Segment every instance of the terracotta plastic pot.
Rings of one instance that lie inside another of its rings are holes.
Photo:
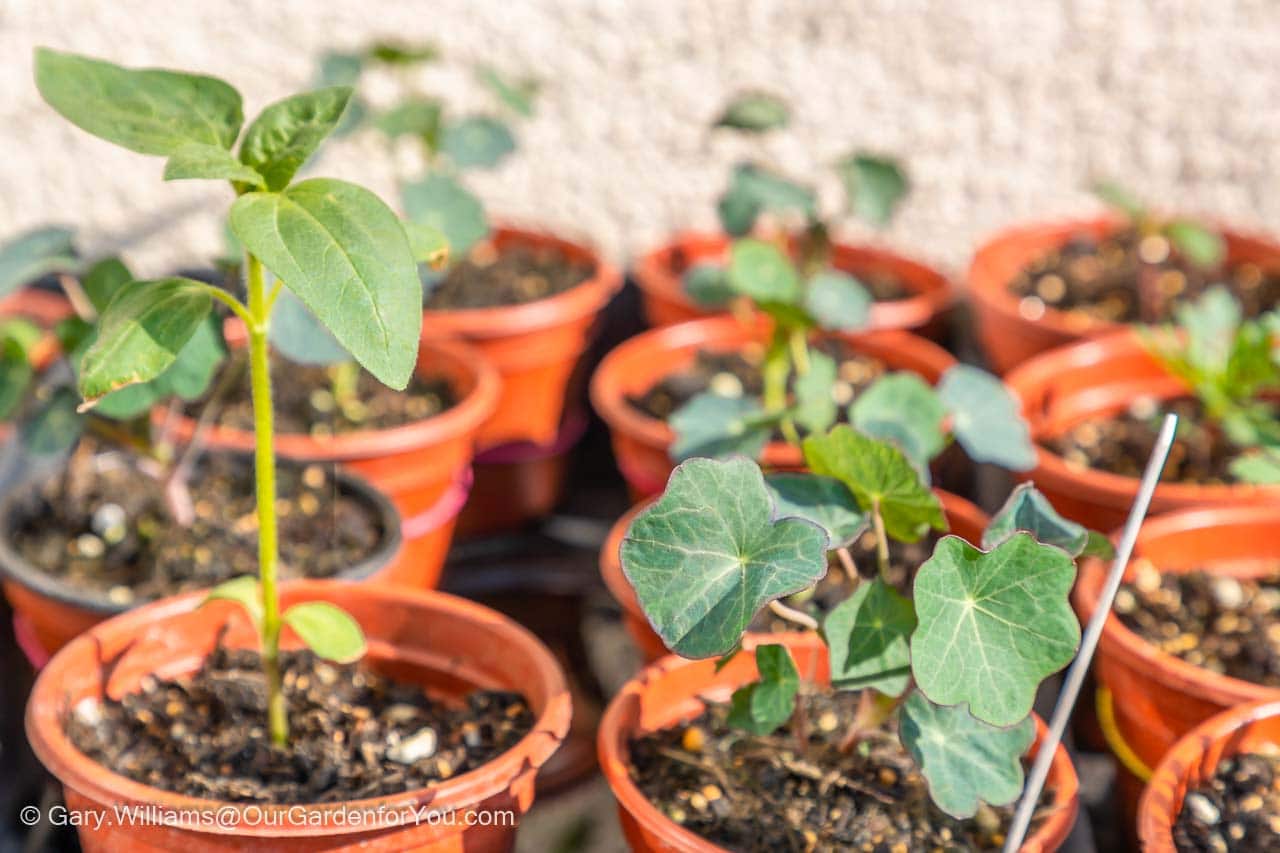
[[[46,329],[50,329],[59,321],[73,314],[72,306],[62,294],[31,287],[26,287],[0,299],[0,317],[23,317]]]
[[[714,317],[669,326],[639,334],[612,350],[602,361],[592,378],[590,389],[593,406],[609,426],[614,453],[618,465],[636,499],[661,492],[674,465],[667,453],[675,435],[665,422],[644,414],[629,403],[628,398],[642,394],[667,376],[692,366],[699,351],[728,352],[766,340],[767,328],[763,323],[744,322],[732,317]],[[894,369],[916,372],[932,384],[956,361],[950,354],[932,342],[903,331],[885,330],[850,336],[846,339],[855,351],[878,358]],[[797,468],[803,463],[799,449],[782,442],[772,442],[762,451],[761,462],[770,468]]]
[[[575,261],[594,265],[596,272],[590,279],[560,294],[523,305],[424,312],[424,335],[462,338],[477,348],[501,375],[502,386],[497,408],[483,423],[476,438],[481,450],[517,441],[545,445],[555,441],[560,425],[570,378],[593,333],[596,317],[623,283],[620,273],[584,246],[549,235],[509,228],[498,228],[492,238],[498,251],[521,245],[554,248]]]
[[[87,853],[98,851],[332,850],[397,851],[507,850],[514,843],[515,821],[533,802],[535,773],[561,743],[571,721],[570,699],[562,672],[544,646],[526,630],[492,610],[443,593],[309,580],[282,585],[282,603],[322,599],[342,606],[361,624],[370,642],[366,663],[392,677],[418,684],[435,697],[458,700],[472,689],[503,689],[522,693],[537,718],[532,732],[488,764],[432,786],[387,797],[305,807],[306,822],[290,816],[290,807],[235,804],[180,795],[131,781],[81,754],[64,734],[63,719],[80,701],[108,696],[116,699],[136,689],[143,677],[174,678],[194,673],[217,643],[236,648],[255,647],[257,637],[242,609],[220,602],[197,609],[202,593],[164,600],[103,623],[65,647],[40,674],[27,707],[27,735],[38,758],[62,782],[68,809],[106,811],[108,820],[102,827],[80,827],[80,840]],[[176,817],[174,825],[131,824],[110,820],[116,807],[156,807]],[[387,825],[398,815],[423,807],[441,814],[455,812],[456,820]],[[355,810],[366,816],[363,825],[343,818]],[[297,641],[286,628],[285,647],[297,648]],[[217,821],[200,821],[200,814],[217,814]]]
[[[622,542],[634,518],[652,503],[652,499],[646,499],[623,515],[612,527],[600,551],[599,566],[604,584],[622,609],[624,624],[646,661],[651,662],[669,653],[658,634],[654,631],[642,610],[633,588],[623,572],[619,555]],[[940,500],[951,531],[971,542],[979,542],[989,520],[988,516],[974,504],[956,495],[940,490],[934,490]]]
[[[81,588],[40,570],[17,552],[11,539],[15,516],[37,482],[33,476],[8,492],[0,502],[0,584],[15,614],[30,632],[27,639],[36,645],[28,653],[33,660],[38,660],[37,649],[46,655],[53,654],[93,626],[136,606],[115,602],[102,593]],[[387,581],[385,575],[403,561],[400,517],[388,499],[361,478],[339,471],[336,475],[339,486],[371,507],[379,517],[384,536],[377,548],[363,560],[343,572],[342,579]]]
[[[480,424],[496,409],[500,383],[496,372],[477,351],[460,342],[423,339],[419,350],[418,371],[423,376],[446,378],[458,401],[446,411],[428,419],[388,429],[366,430],[324,438],[298,433],[276,434],[275,448],[280,458],[299,461],[341,463],[390,497],[404,523],[404,550],[395,563],[379,580],[422,588],[434,588],[438,583],[458,515],[470,489],[475,436]],[[251,451],[254,445],[253,432],[215,425],[206,431],[202,440],[207,447]],[[152,415],[157,422],[166,424],[178,442],[190,441],[196,426],[192,418],[168,415],[167,408],[159,408]],[[227,337],[234,344],[239,337],[237,324],[228,324]]]
[[[992,369],[1004,373],[1039,353],[1084,339],[1118,331],[1123,325],[1088,318],[1049,308],[1024,314],[1020,298],[1009,291],[1009,285],[1030,263],[1078,236],[1100,239],[1117,230],[1121,223],[1114,218],[1101,217],[1019,226],[1001,231],[980,246],[973,257],[967,279],[967,293],[973,305],[980,344]],[[1280,263],[1280,246],[1269,240],[1224,228],[1228,264],[1257,263],[1272,266]]]
[[[1191,395],[1187,385],[1166,371],[1148,351],[1136,333],[1125,330],[1112,335],[1063,347],[1035,357],[1004,377],[1007,385],[1020,399],[1035,442],[1061,436],[1082,421],[1122,413],[1139,397],[1168,400]],[[1123,524],[1138,490],[1138,478],[1070,465],[1060,456],[1038,445],[1036,467],[1025,476],[1033,481],[1063,515],[1097,530],[1111,530]],[[1204,485],[1165,482],[1155,489],[1150,515],[1199,506],[1222,506],[1280,502],[1280,486]]]
[[[738,654],[717,673],[715,659],[690,661],[671,655],[651,665],[626,684],[606,709],[599,731],[598,746],[601,768],[618,802],[619,815],[627,841],[633,851],[681,851],[685,853],[716,853],[722,849],[679,826],[661,813],[632,782],[628,764],[628,744],[635,736],[670,727],[697,716],[704,709],[704,701],[727,701],[734,689],[759,677],[752,654]],[[1053,793],[1050,810],[1041,826],[1025,840],[1022,853],[1050,853],[1060,847],[1074,824],[1078,809],[1078,780],[1065,749],[1058,746],[1045,788]],[[829,682],[826,648],[812,633],[747,636],[743,648],[751,649],[760,642],[786,643],[801,673],[813,672],[816,683]],[[1038,736],[1043,737],[1044,727],[1037,717]]]
[[[1173,744],[1203,721],[1228,708],[1265,699],[1280,701],[1280,688],[1268,687],[1210,672],[1157,649],[1128,628],[1112,613],[1105,623],[1094,665],[1095,678],[1114,697],[1111,735],[1125,759],[1121,766],[1121,788],[1127,807],[1134,808],[1142,783],[1126,765],[1134,758],[1146,768],[1154,768]],[[1162,573],[1184,573],[1204,568],[1223,576],[1250,578],[1272,574],[1280,557],[1280,515],[1274,507],[1248,506],[1181,511],[1153,518],[1143,525],[1136,543],[1135,556],[1149,560]],[[1110,565],[1092,557],[1083,561],[1072,601],[1083,623],[1094,614]],[[1126,569],[1126,580],[1132,580],[1134,567]]]
[[[955,288],[943,274],[924,264],[879,247],[836,243],[833,247],[832,264],[836,268],[854,275],[887,274],[900,281],[912,294],[906,298],[875,303],[871,310],[871,327],[877,329],[907,329],[935,338],[944,331],[946,313],[955,300]],[[721,234],[686,232],[642,256],[635,265],[634,278],[641,291],[646,315],[650,326],[659,327],[720,313],[702,306],[686,296],[682,280],[684,271],[700,263],[725,262],[731,238]]]
[[[1172,833],[1187,793],[1211,779],[1222,759],[1280,744],[1280,700],[1273,698],[1237,706],[1206,720],[1176,743],[1158,766],[1141,798],[1138,817],[1138,832],[1144,853],[1176,853]]]

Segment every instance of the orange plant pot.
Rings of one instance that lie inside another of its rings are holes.
[[[1148,351],[1134,331],[1124,330],[1112,335],[1067,346],[1039,355],[1004,377],[1007,385],[1020,400],[1035,442],[1060,436],[1076,425],[1091,418],[1110,416],[1127,410],[1134,400],[1144,397],[1167,401],[1191,394],[1185,383],[1167,372]],[[1061,514],[1096,530],[1112,530],[1123,524],[1138,490],[1139,479],[1072,465],[1044,446],[1037,446],[1037,467],[1023,476],[1033,481]],[[1220,485],[1161,483],[1154,492],[1151,515],[1199,506],[1222,506],[1280,502],[1280,486]]]
[[[1237,706],[1206,720],[1177,742],[1156,769],[1141,798],[1138,819],[1138,832],[1144,853],[1177,853],[1173,841],[1173,829],[1187,793],[1212,778],[1220,760],[1280,743],[1280,700],[1273,698]]]
[[[622,609],[624,626],[639,649],[646,663],[650,663],[670,653],[660,637],[653,629],[640,606],[633,587],[623,572],[620,557],[620,548],[627,531],[635,517],[653,502],[650,497],[628,511],[611,528],[599,555],[599,568],[606,587]],[[956,495],[940,490],[934,490],[941,503],[951,531],[971,542],[979,542],[989,520],[988,516],[974,504]]]
[[[1095,678],[1113,695],[1115,734],[1148,769],[1156,766],[1173,744],[1202,722],[1228,708],[1265,699],[1280,700],[1280,688],[1268,687],[1211,672],[1161,651],[1127,628],[1115,614],[1108,614],[1094,663]],[[1162,573],[1184,573],[1202,568],[1229,577],[1254,578],[1273,572],[1280,557],[1280,516],[1274,507],[1238,507],[1186,510],[1153,518],[1143,525],[1136,543],[1135,555],[1149,560]],[[1109,563],[1093,558],[1083,560],[1072,601],[1083,623],[1087,623],[1095,611],[1110,567]],[[1141,781],[1121,765],[1123,804],[1134,815]],[[1125,580],[1133,579],[1134,566],[1126,569]]]
[[[1022,313],[1019,297],[1010,292],[1009,285],[1021,271],[1034,261],[1078,236],[1101,239],[1119,229],[1121,221],[1109,217],[1021,225],[1001,231],[982,244],[974,254],[967,276],[967,294],[973,306],[980,344],[991,368],[1002,374],[1042,352],[1086,339],[1119,331],[1123,325],[1088,318],[1049,308],[1033,318]],[[1280,263],[1280,245],[1263,238],[1224,228],[1228,264],[1255,263],[1273,267]]]
[[[728,701],[733,690],[759,677],[753,655],[738,654],[717,673],[715,659],[690,661],[671,654],[652,664],[625,685],[609,705],[602,719],[597,742],[601,768],[616,798],[623,831],[632,850],[692,853],[724,853],[719,847],[682,828],[660,812],[636,787],[629,772],[629,743],[634,737],[673,726],[697,716],[709,701]],[[1060,847],[1074,824],[1078,809],[1078,780],[1064,747],[1058,746],[1045,787],[1052,792],[1051,812],[1024,844],[1022,853],[1050,853]],[[752,649],[760,642],[785,643],[801,672],[813,672],[815,683],[830,683],[826,648],[813,633],[798,634],[750,635],[744,639],[744,649]],[[1045,730],[1037,717],[1038,738],[1033,755]]]
[[[665,422],[647,415],[628,403],[628,398],[645,393],[665,377],[691,367],[700,351],[727,352],[767,340],[767,327],[764,323],[744,322],[732,317],[712,317],[651,330],[636,336],[615,348],[603,359],[592,378],[590,389],[592,404],[608,425],[616,461],[636,500],[662,491],[674,464],[668,454],[675,435]],[[939,346],[923,338],[897,330],[869,332],[845,338],[855,351],[880,359],[893,369],[917,372],[932,385],[956,360]],[[801,450],[783,442],[770,442],[763,451],[760,462],[769,468],[794,469],[803,465]]]
[[[570,379],[593,334],[596,318],[622,284],[621,274],[585,246],[548,235],[509,228],[498,228],[492,237],[498,251],[521,245],[554,248],[575,261],[595,266],[596,272],[590,279],[558,295],[522,305],[424,312],[424,336],[462,338],[478,349],[500,374],[502,385],[497,407],[478,430],[477,443],[481,450],[516,441],[544,445],[553,442],[559,429]]]
[[[870,328],[913,330],[933,339],[944,331],[945,317],[955,300],[955,288],[947,277],[929,266],[882,248],[864,245],[834,244],[832,251],[832,266],[855,276],[886,274],[901,282],[912,295],[901,299],[876,302],[871,309]],[[650,326],[659,327],[723,313],[703,307],[686,295],[682,280],[684,271],[700,262],[718,263],[726,261],[731,238],[722,234],[687,232],[676,235],[667,243],[643,255],[635,265],[634,278],[641,291],[645,313]]]
[[[405,548],[397,560],[378,576],[378,580],[421,588],[433,588],[438,584],[458,513],[465,502],[476,435],[481,423],[494,411],[501,388],[497,373],[478,352],[461,342],[423,339],[418,353],[418,374],[446,379],[457,397],[456,405],[434,417],[390,429],[368,430],[323,438],[297,433],[276,434],[275,447],[280,458],[304,462],[339,463],[367,480],[391,499],[403,519]],[[214,425],[205,432],[202,440],[208,448],[252,451],[255,436],[250,431]],[[166,408],[157,408],[152,419],[167,425],[178,442],[190,441],[196,429],[195,421],[183,415],[169,416]],[[227,338],[233,345],[241,336],[237,324],[229,324]]]
[[[88,853],[119,850],[196,852],[232,850],[293,851],[417,851],[508,850],[514,843],[515,821],[476,818],[480,813],[522,815],[533,801],[536,770],[557,750],[569,727],[572,706],[565,680],[551,653],[528,631],[492,610],[443,593],[331,582],[289,582],[281,588],[282,604],[323,599],[343,607],[358,621],[369,639],[368,664],[391,677],[415,683],[437,698],[458,700],[472,689],[504,689],[523,694],[537,718],[533,730],[513,747],[481,767],[426,788],[386,797],[307,807],[308,821],[289,820],[290,807],[227,803],[176,794],[130,780],[82,755],[64,734],[64,720],[80,700],[118,697],[135,690],[144,677],[173,678],[192,674],[215,647],[254,648],[258,638],[242,609],[219,602],[199,609],[202,593],[166,599],[96,626],[53,658],[38,678],[27,707],[27,736],[38,758],[62,784],[70,810],[106,812],[103,826],[79,826],[81,844]],[[454,822],[409,821],[396,825],[344,822],[343,811],[404,815],[422,807],[457,816]],[[158,807],[178,817],[172,826],[111,821],[113,807]],[[286,628],[283,646],[298,649],[299,643]],[[220,815],[217,822],[198,822],[201,813]]]

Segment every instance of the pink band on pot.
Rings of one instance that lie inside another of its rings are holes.
[[[461,471],[459,475],[434,504],[416,516],[402,520],[402,535],[405,540],[410,541],[425,536],[456,517],[466,503],[473,481],[473,471],[468,467]]]
[[[20,614],[14,614],[13,619],[13,627],[16,643],[36,671],[41,670],[49,660],[50,656],[41,645],[29,621]]]
[[[539,460],[565,452],[575,445],[586,431],[588,422],[585,412],[579,408],[566,414],[561,427],[556,437],[550,444],[541,445],[530,442],[515,442],[496,446],[478,453],[474,459],[477,464],[515,464]]]

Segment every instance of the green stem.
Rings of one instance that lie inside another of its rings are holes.
[[[874,532],[876,539],[876,551],[878,568],[881,579],[887,582],[890,565],[890,560],[887,536],[883,519],[878,501],[873,501],[871,510]]]
[[[278,545],[276,498],[275,459],[273,441],[273,415],[268,357],[269,305],[261,261],[248,252],[246,258],[249,321],[248,325],[252,398],[255,428],[255,469],[259,532],[259,571],[262,602],[262,659],[267,688],[269,733],[274,743],[283,747],[288,741],[288,721],[281,683],[279,660],[279,643],[281,628],[277,583]]]
[[[788,336],[792,359],[795,365],[797,375],[804,376],[808,374],[810,367],[810,360],[807,339],[806,330],[799,326],[790,330]]]
[[[766,353],[762,369],[763,389],[763,402],[766,413],[780,417],[780,427],[786,439],[793,444],[800,444],[800,438],[790,417],[784,414],[788,406],[787,393],[787,382],[791,369],[791,361],[788,343],[788,335],[782,327],[778,326],[774,330],[772,339]]]

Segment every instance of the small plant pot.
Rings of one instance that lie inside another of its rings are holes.
[[[601,768],[617,800],[624,833],[632,851],[681,851],[685,853],[716,853],[723,849],[680,827],[660,812],[633,783],[628,765],[629,741],[640,735],[666,728],[698,716],[707,701],[728,701],[733,690],[759,677],[753,655],[739,653],[717,673],[715,659],[689,660],[670,655],[649,666],[623,687],[607,708],[599,729],[598,746]],[[1023,846],[1023,853],[1049,853],[1058,849],[1072,829],[1078,809],[1078,780],[1064,747],[1058,746],[1045,787],[1053,792],[1052,810]],[[801,672],[813,671],[816,683],[829,683],[826,647],[811,633],[801,634],[747,635],[743,648],[751,649],[760,642],[785,643]],[[1044,726],[1037,717],[1039,736],[1043,738]]]
[[[40,570],[20,555],[14,547],[12,533],[15,516],[36,481],[33,477],[8,492],[0,503],[0,585],[16,616],[30,630],[26,638],[33,646],[28,655],[36,661],[35,650],[50,656],[94,626],[137,606],[115,602],[101,592],[86,590]],[[377,548],[363,560],[347,569],[340,577],[344,580],[385,580],[383,574],[391,571],[401,559],[402,545],[400,517],[389,500],[360,477],[340,471],[335,475],[340,487],[376,510],[384,536]]]
[[[276,434],[275,447],[279,458],[302,462],[339,463],[367,480],[391,499],[403,520],[405,548],[395,564],[380,579],[421,588],[437,586],[456,520],[470,488],[475,436],[480,425],[495,409],[501,385],[496,372],[476,350],[456,341],[422,340],[417,368],[422,376],[445,376],[457,398],[455,405],[431,418],[389,429],[365,430],[320,439],[306,434]],[[254,447],[253,432],[215,425],[206,430],[201,440],[206,447],[250,452]],[[169,428],[178,442],[189,442],[197,429],[194,419],[181,415],[169,417],[167,408],[156,408],[152,421]],[[239,339],[238,328],[230,323],[227,337],[234,344]]]
[[[599,568],[606,587],[622,609],[624,625],[646,662],[650,663],[668,654],[668,649],[650,624],[641,607],[631,584],[623,572],[620,557],[620,548],[627,531],[636,516],[651,505],[653,499],[646,499],[621,516],[611,529],[600,551]],[[990,519],[981,509],[963,498],[942,490],[934,490],[941,503],[951,531],[972,542],[979,542]]]
[[[552,236],[510,228],[498,228],[492,238],[498,251],[521,245],[554,248],[572,259],[595,266],[594,276],[562,293],[522,305],[424,312],[424,336],[461,338],[476,347],[499,372],[502,382],[497,407],[483,423],[476,436],[479,450],[516,442],[548,445],[556,440],[572,374],[591,339],[598,315],[622,284],[622,276],[587,247]]]
[[[19,317],[26,318],[42,328],[51,329],[57,322],[70,316],[73,312],[70,302],[60,293],[30,287],[26,287],[0,299],[0,317]]]
[[[63,649],[41,673],[27,706],[27,736],[37,756],[63,785],[68,809],[113,812],[114,806],[159,808],[178,817],[172,826],[109,821],[101,828],[80,827],[80,841],[87,852],[120,850],[167,851],[263,850],[278,851],[506,850],[514,844],[515,821],[492,819],[507,809],[518,818],[533,802],[535,773],[559,746],[569,727],[571,708],[565,680],[553,657],[532,634],[494,611],[443,593],[309,580],[282,585],[282,604],[320,599],[342,606],[361,624],[369,640],[367,664],[397,679],[416,683],[437,698],[459,699],[472,689],[505,689],[523,694],[537,718],[533,730],[510,749],[483,766],[430,787],[379,798],[306,807],[308,820],[289,819],[290,806],[235,804],[180,795],[129,780],[81,754],[64,733],[64,718],[79,701],[107,696],[117,698],[137,689],[143,677],[175,678],[193,673],[219,641],[232,648],[255,648],[257,637],[242,609],[220,602],[198,609],[201,593],[163,600],[98,625]],[[342,820],[343,812],[402,814],[422,806],[439,813],[455,812],[456,820],[387,826],[387,822]],[[195,822],[201,814],[220,814],[217,824]],[[297,640],[286,630],[284,648],[299,648]]]
[[[767,339],[767,327],[764,323],[744,322],[732,317],[713,317],[655,329],[633,337],[611,351],[600,364],[592,378],[590,390],[593,406],[609,426],[614,455],[635,500],[661,492],[674,465],[668,454],[675,435],[666,423],[634,408],[628,398],[643,394],[665,377],[692,366],[699,351],[729,352]],[[904,331],[888,330],[870,332],[845,338],[855,351],[880,359],[893,369],[917,372],[932,385],[956,360],[938,345]],[[800,450],[784,442],[770,442],[763,451],[760,462],[770,469],[797,469],[803,464]]]
[[[945,333],[945,317],[955,301],[955,289],[947,277],[929,266],[882,248],[864,245],[834,244],[832,251],[832,266],[853,275],[886,274],[901,282],[911,295],[905,298],[875,302],[871,310],[870,328],[911,330],[935,340]],[[686,294],[682,281],[685,270],[700,263],[725,263],[731,239],[723,234],[686,232],[642,256],[634,267],[634,278],[641,291],[646,318],[651,326],[660,327],[724,313],[699,305]]]
[[[1128,409],[1135,399],[1144,397],[1164,401],[1191,395],[1188,386],[1163,368],[1133,331],[1123,330],[1116,334],[1059,348],[1032,359],[1006,376],[1006,383],[1021,402],[1035,442],[1056,438],[1085,420],[1118,414]],[[1111,530],[1123,525],[1138,489],[1140,479],[1068,464],[1065,459],[1042,446],[1037,446],[1037,466],[1024,477],[1033,481],[1061,514],[1096,530]],[[1156,487],[1150,510],[1151,515],[1199,506],[1224,506],[1280,502],[1280,486],[1256,486],[1244,484],[1208,485],[1164,482]]]
[[[1273,698],[1232,707],[1203,722],[1179,740],[1169,751],[1156,769],[1140,800],[1137,829],[1144,853],[1175,853],[1173,830],[1187,793],[1212,778],[1220,760],[1267,746],[1280,744],[1280,699]]]
[[[1009,290],[1009,286],[1020,272],[1034,261],[1080,235],[1100,239],[1117,230],[1123,224],[1114,218],[1100,217],[1017,226],[1000,231],[976,250],[967,275],[967,293],[973,305],[980,344],[991,368],[1002,374],[1043,352],[1072,343],[1118,331],[1123,325],[1079,316],[1051,308],[1024,314],[1020,298]],[[1272,266],[1280,262],[1280,247],[1271,241],[1230,230],[1224,230],[1228,263],[1254,262]]]
[[[1156,766],[1173,744],[1205,720],[1226,709],[1262,700],[1280,701],[1280,688],[1269,687],[1211,672],[1163,652],[1126,627],[1114,613],[1107,616],[1093,668],[1098,682],[1113,698],[1114,731],[1109,736],[1119,740],[1118,748],[1128,758],[1130,754],[1148,769]],[[1234,507],[1182,511],[1157,517],[1143,525],[1136,543],[1135,556],[1148,559],[1161,573],[1183,573],[1200,569],[1235,578],[1253,578],[1271,573],[1280,555],[1280,515],[1271,507]],[[1083,561],[1072,601],[1083,623],[1087,623],[1095,611],[1111,564],[1091,557]],[[1142,781],[1122,762],[1119,771],[1123,804],[1133,815]],[[1126,569],[1126,580],[1133,578],[1133,566]]]

